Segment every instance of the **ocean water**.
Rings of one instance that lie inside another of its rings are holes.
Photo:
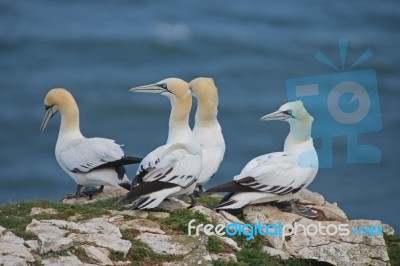
[[[59,199],[64,193],[75,191],[75,183],[58,165],[53,154],[59,126],[59,115],[52,119],[44,133],[38,132],[44,111],[43,98],[51,87],[66,87],[73,93],[80,107],[82,133],[88,137],[96,136],[111,138],[122,144],[127,155],[143,156],[166,141],[170,105],[167,99],[160,96],[128,93],[131,87],[155,82],[168,77],[179,77],[188,81],[199,76],[213,77],[219,89],[220,98],[219,119],[223,129],[227,147],[225,158],[216,176],[207,187],[231,180],[249,160],[261,154],[282,150],[285,137],[289,129],[287,124],[282,122],[260,123],[260,117],[275,110],[287,100],[285,80],[298,77],[331,73],[335,71],[313,58],[320,49],[336,64],[340,64],[337,40],[343,38],[349,39],[346,67],[368,48],[373,52],[373,57],[361,64],[358,69],[375,69],[377,73],[383,127],[381,131],[362,134],[358,138],[360,143],[375,145],[382,151],[382,162],[377,164],[347,164],[346,137],[334,137],[333,167],[320,170],[310,189],[323,195],[327,200],[338,203],[351,218],[379,219],[400,229],[400,211],[399,146],[397,140],[400,128],[400,118],[398,114],[400,59],[400,5],[398,1],[377,2],[373,1],[282,1],[278,3],[263,1],[139,1],[10,1],[0,0],[0,203],[31,199]],[[136,170],[135,166],[126,169],[132,178]]]

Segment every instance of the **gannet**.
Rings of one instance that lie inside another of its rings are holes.
[[[201,146],[202,152],[202,169],[197,184],[199,192],[203,192],[203,185],[210,180],[217,171],[223,159],[225,151],[225,143],[220,124],[217,119],[219,97],[218,96],[218,90],[212,78],[199,77],[189,82],[194,95],[197,99],[197,109],[195,119],[195,125],[193,129],[194,134]]]
[[[208,190],[206,192],[231,192],[224,197],[216,208],[219,209],[234,209],[241,208],[249,204],[261,203],[275,201],[285,201],[290,200],[292,212],[311,218],[317,216],[314,212],[308,209],[304,210],[297,208],[294,199],[296,193],[305,188],[312,182],[316,175],[318,170],[318,158],[313,143],[311,132],[313,118],[307,111],[301,101],[297,101],[284,104],[277,111],[262,117],[262,121],[278,120],[287,121],[290,126],[290,131],[285,141],[283,152],[275,152],[257,157],[249,162],[243,169],[240,174],[235,176],[233,182],[227,183]]]
[[[61,167],[77,184],[77,189],[75,194],[68,194],[63,198],[71,198],[91,195],[102,192],[105,185],[117,187],[119,186],[129,190],[131,183],[125,174],[125,170],[124,165],[142,162],[140,158],[132,157],[125,155],[120,145],[116,144],[114,140],[102,138],[86,138],[81,134],[79,126],[79,110],[75,100],[70,92],[61,88],[56,88],[49,91],[44,99],[45,111],[44,118],[41,125],[40,130],[44,131],[49,121],[57,112],[61,112],[61,123],[55,150],[56,159]],[[82,187],[86,185],[100,185],[98,190],[91,189],[81,192]]]
[[[172,107],[169,120],[169,129],[167,143],[151,152],[144,158],[138,169],[135,181],[129,193],[117,201],[117,203],[121,202],[129,198],[136,200],[133,205],[132,209],[148,209],[156,207],[165,199],[172,196],[183,195],[191,195],[193,192],[201,170],[202,157],[200,146],[195,137],[188,124],[189,116],[192,104],[192,96],[189,84],[181,79],[173,78],[169,78],[154,84],[136,87],[129,91],[133,92],[152,93],[164,95],[169,99]],[[195,203],[192,195],[192,206]]]

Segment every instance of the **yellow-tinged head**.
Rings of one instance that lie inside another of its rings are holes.
[[[72,123],[78,121],[79,111],[76,103],[71,93],[65,89],[61,88],[54,88],[49,91],[46,96],[44,100],[45,110],[45,114],[40,129],[43,132],[49,121],[56,113],[60,111],[64,115],[66,116],[66,122]]]
[[[219,98],[218,95],[218,90],[212,78],[200,77],[191,81],[190,84],[192,90],[194,94],[199,100],[200,101],[204,101],[209,102],[215,105],[218,105]]]
[[[212,78],[203,77],[199,77],[191,81],[190,84],[193,93],[198,100],[198,106],[197,113],[196,117],[205,120],[216,118],[219,99],[218,94],[218,90]]]
[[[189,97],[191,97],[190,86],[188,83],[181,79],[177,78],[169,78],[160,81],[154,84],[140,86],[130,89],[130,92],[152,93],[156,94],[160,94],[166,96],[171,99],[175,98],[180,99],[186,99]]]
[[[172,105],[172,109],[170,119],[170,124],[179,121],[184,121],[184,123],[187,123],[192,104],[192,96],[189,83],[188,83],[181,79],[177,78],[169,78],[160,81],[154,84],[146,85],[137,87],[130,89],[130,92],[136,92],[147,93],[160,94],[168,97]]]

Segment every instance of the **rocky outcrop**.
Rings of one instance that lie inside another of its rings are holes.
[[[271,206],[248,206],[243,211],[246,219],[251,223],[274,224],[292,225],[293,227],[288,226],[287,237],[282,237],[272,236],[268,234],[265,236],[269,241],[272,247],[265,247],[264,251],[273,256],[278,256],[282,259],[286,259],[292,257],[315,260],[330,263],[334,265],[354,265],[355,261],[359,265],[389,265],[389,259],[384,238],[381,234],[385,228],[380,221],[368,220],[349,220],[345,214],[337,205],[326,202],[321,195],[306,190],[302,192],[300,202],[304,206],[310,207],[318,212],[318,218],[315,220],[311,220],[292,213],[280,211],[278,208]],[[298,229],[295,235],[293,230],[296,224]],[[289,234],[291,229],[294,234]],[[348,230],[348,235],[344,232]]]
[[[162,262],[162,265],[211,265],[217,260],[236,262],[240,257],[235,255],[240,253],[244,246],[228,235],[214,235],[213,242],[217,241],[224,248],[217,252],[210,247],[210,237],[203,233],[199,235],[190,235],[171,230],[162,222],[180,209],[186,209],[188,204],[178,199],[165,200],[157,211],[110,210],[100,217],[84,220],[78,212],[64,220],[56,218],[59,213],[56,209],[32,208],[31,212],[32,220],[26,227],[26,232],[32,234],[36,238],[24,240],[0,225],[0,265],[30,265],[36,261],[44,265],[131,265],[129,254],[139,245],[141,250],[145,249],[148,255],[150,251],[157,256],[166,256],[171,259]],[[242,220],[225,211],[217,212],[203,206],[196,206],[186,212],[199,213],[214,224],[235,224],[243,226],[260,223],[264,225],[273,224],[292,225],[301,224],[296,233],[290,233],[290,226],[284,228],[284,235],[265,234],[266,240],[259,251],[283,261],[297,258],[325,262],[335,265],[389,265],[389,259],[385,242],[382,236],[378,234],[373,235],[373,231],[357,230],[361,228],[375,229],[375,234],[381,226],[386,234],[394,234],[393,228],[378,221],[364,220],[349,220],[345,213],[335,204],[329,203],[320,195],[306,190],[301,193],[299,204],[305,207],[309,207],[318,212],[318,219],[311,220],[292,213],[283,211],[272,205],[250,206],[243,209]],[[347,224],[350,232],[347,236],[334,232],[342,224]],[[316,225],[329,230],[327,234],[313,233]],[[68,200],[68,204],[80,204],[81,199]],[[41,214],[55,219],[37,219]],[[98,200],[100,196],[95,196],[92,202]],[[109,192],[114,197],[117,192]],[[260,241],[258,238],[248,241]],[[147,262],[149,266],[154,262]],[[245,232],[250,232],[248,227]]]

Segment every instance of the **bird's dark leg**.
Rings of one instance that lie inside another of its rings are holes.
[[[89,196],[90,201],[93,197],[94,196],[103,192],[104,190],[104,185],[102,185],[98,188],[92,186],[86,187],[85,187],[82,192],[83,195],[88,196]]]
[[[190,197],[191,201],[191,203],[189,207],[187,208],[189,209],[197,205],[198,203],[193,194],[189,194],[191,195],[187,195]]]
[[[69,199],[82,197],[86,197],[87,195],[82,194],[81,191],[83,186],[81,185],[77,185],[77,188],[75,194],[70,193],[63,196],[60,200],[61,201],[63,201],[65,199]]]
[[[202,185],[198,185],[197,188],[198,190],[195,189],[193,193],[191,193],[195,196],[193,197],[200,197],[203,193],[204,195],[204,190]]]
[[[298,208],[294,200],[295,199],[290,200],[291,208],[292,208],[291,212],[310,219],[315,219],[317,217],[317,213],[313,212],[310,208]]]

